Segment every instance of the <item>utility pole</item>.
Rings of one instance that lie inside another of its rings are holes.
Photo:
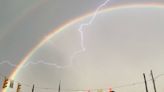
[[[143,73],[143,75],[145,83],[146,92],[148,92],[147,83],[145,73]]]
[[[155,82],[152,70],[151,71],[152,80],[154,88],[154,92],[158,92],[156,90],[156,88]]]
[[[61,90],[61,79],[59,83],[58,92],[62,91]]]
[[[34,92],[34,90],[35,86],[33,84],[32,91],[33,92]]]

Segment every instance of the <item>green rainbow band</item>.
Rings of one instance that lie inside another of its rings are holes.
[[[19,63],[10,76],[9,79],[14,79],[14,78],[21,68],[28,60],[38,49],[42,46],[50,39],[55,35],[57,34],[62,30],[66,28],[71,25],[76,23],[83,19],[88,18],[86,17],[91,17],[93,13],[94,12],[86,14],[85,15],[72,20],[67,22],[67,23],[64,24],[60,27],[54,30],[41,40],[38,45],[37,45],[33,48],[32,49],[25,57],[26,58],[22,58],[24,59]],[[108,9],[104,9],[100,11],[99,10],[99,15],[100,13],[111,12],[117,10],[131,8],[155,8],[164,9],[164,4],[152,3],[148,3],[150,4],[140,4],[124,5],[112,7],[106,8]],[[3,89],[5,90],[2,90],[2,92],[7,92],[7,89]]]

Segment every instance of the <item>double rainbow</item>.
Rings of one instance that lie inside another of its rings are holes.
[[[17,66],[12,73],[9,78],[12,79],[14,79],[19,71],[20,71],[22,66],[27,62],[30,57],[34,55],[34,53],[50,39],[54,36],[56,35],[62,30],[78,22],[83,19],[88,18],[86,17],[91,17],[93,13],[88,13],[90,14],[85,14],[85,15],[72,20],[64,24],[60,27],[54,30],[41,40],[38,45],[35,46],[23,59]],[[112,7],[99,11],[99,15],[101,13],[110,12],[118,10],[122,10],[132,8],[142,8],[157,9],[164,9],[164,4],[150,3],[152,4],[141,4],[125,5]],[[2,92],[7,92],[7,88],[6,90],[2,90]]]

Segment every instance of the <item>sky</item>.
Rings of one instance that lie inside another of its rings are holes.
[[[17,77],[17,80],[26,83],[30,82],[30,85],[35,80],[37,84],[41,84],[41,86],[47,87],[48,84],[52,88],[54,84],[56,88],[60,79],[63,78],[62,84],[64,88],[73,88],[73,87],[81,89],[83,88],[87,89],[92,88],[103,88],[109,86],[120,84],[125,84],[130,82],[136,78],[141,77],[141,78],[135,80],[142,80],[141,76],[143,72],[148,72],[152,68],[158,74],[163,73],[162,68],[162,47],[163,43],[162,30],[162,26],[163,22],[161,17],[163,13],[157,14],[162,11],[158,11],[155,13],[151,14],[151,16],[146,16],[148,12],[135,10],[135,11],[129,9],[128,13],[122,12],[117,12],[112,15],[108,14],[103,14],[97,17],[94,23],[90,26],[86,28],[85,37],[85,44],[87,51],[81,55],[77,56],[74,61],[76,61],[74,67],[66,69],[58,69],[52,66],[48,66],[40,64],[39,65],[31,66],[21,70]],[[0,44],[0,61],[9,61],[15,64],[19,63],[21,59],[25,57],[30,50],[35,46],[49,33],[53,30],[60,27],[60,26],[69,21],[90,12],[94,11],[96,7],[100,5],[104,1],[100,0],[80,1],[82,0],[71,0],[67,1],[63,0],[27,0],[0,0],[0,21],[0,31]],[[69,64],[70,56],[74,50],[75,51],[79,49],[79,34],[77,31],[79,22],[72,26],[65,29],[66,31],[60,33],[60,35],[56,35],[39,50],[35,54],[31,59],[32,61],[39,60],[54,62],[60,65],[65,65]],[[145,3],[150,3],[154,2],[158,3],[162,3],[162,1],[152,0],[113,0],[104,8],[112,6],[128,4]],[[8,76],[14,68],[6,64],[2,64],[4,65],[0,65],[0,73]],[[119,76],[124,75],[128,76],[117,77],[115,78],[111,77],[112,81],[111,84],[103,81],[111,81],[106,77],[110,77],[111,75],[115,75]],[[107,70],[111,68],[116,70],[114,72],[110,71],[115,74],[106,74]],[[75,78],[73,83],[76,87],[71,85],[72,79],[70,78]],[[104,31],[112,29],[119,30],[121,31]],[[148,35],[146,30],[143,29],[151,30]],[[127,63],[120,63],[121,60]],[[126,30],[126,32],[122,33],[122,30]],[[139,35],[141,39],[136,39]],[[106,61],[115,61],[115,63],[112,62],[108,62]],[[139,30],[134,30],[133,26],[134,27]],[[106,40],[111,38],[115,40]],[[154,31],[158,28],[158,32]],[[111,56],[111,60],[109,60],[109,56]],[[119,66],[118,70],[115,66]],[[113,42],[118,40],[118,43]],[[120,70],[125,71],[120,73]],[[139,32],[146,32],[143,34]],[[125,34],[127,32],[130,36]],[[111,24],[112,27],[107,25]],[[137,68],[141,65],[140,69]],[[69,80],[66,79],[67,75]],[[131,22],[135,22],[132,25]],[[113,65],[110,67],[110,63]],[[98,85],[92,85],[96,83]],[[142,25],[149,24],[146,26]],[[158,59],[160,61],[155,61]],[[146,66],[149,62],[150,64]],[[115,57],[119,57],[118,59]],[[131,70],[129,73],[129,69]],[[127,81],[129,78],[129,82]],[[134,31],[127,31],[132,30]],[[49,81],[46,83],[44,82]]]

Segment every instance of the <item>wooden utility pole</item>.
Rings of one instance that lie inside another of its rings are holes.
[[[35,86],[33,84],[32,91],[33,92],[34,92],[34,88]]]
[[[143,73],[145,84],[146,92],[148,92],[147,83],[145,73]]]
[[[152,70],[151,71],[152,80],[154,88],[154,92],[158,92],[156,90],[156,88],[155,82]]]
[[[62,91],[61,90],[61,79],[59,83],[58,92]]]

